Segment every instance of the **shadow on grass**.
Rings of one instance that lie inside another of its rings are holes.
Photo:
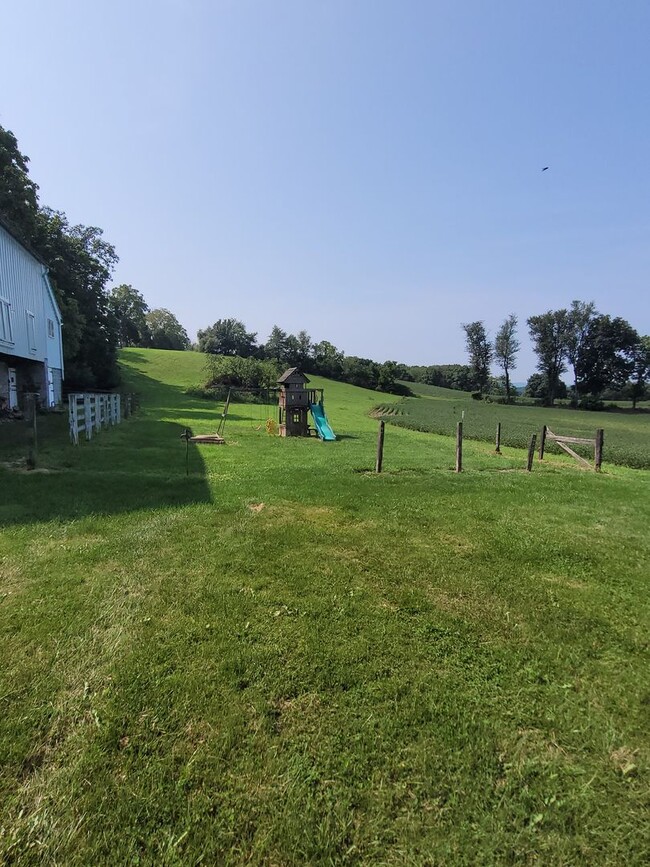
[[[115,514],[144,509],[174,508],[211,501],[211,491],[207,482],[203,457],[197,446],[182,439],[186,426],[160,419],[166,413],[159,406],[186,405],[191,410],[191,401],[182,401],[182,390],[150,379],[139,373],[129,375],[129,387],[135,386],[142,396],[142,409],[120,425],[97,433],[91,441],[81,440],[77,447],[69,444],[67,424],[59,419],[39,446],[36,469],[29,471],[19,465],[9,469],[0,467],[0,527],[53,520],[66,521],[96,514]],[[10,458],[20,460],[20,454],[14,452]]]

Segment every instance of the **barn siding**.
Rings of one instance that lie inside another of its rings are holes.
[[[61,402],[63,371],[63,358],[61,332],[61,318],[48,280],[45,266],[20,244],[4,227],[0,224],[0,301],[8,302],[11,322],[11,340],[4,339],[0,329],[0,394],[8,395],[8,368],[16,368],[18,381],[18,401],[22,404],[22,394],[26,390],[37,390],[46,406],[48,401],[47,376],[47,366],[53,371],[55,403]],[[53,334],[48,334],[48,319],[53,323]],[[33,314],[33,332],[30,328],[30,314]]]

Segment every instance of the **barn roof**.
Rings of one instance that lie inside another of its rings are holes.
[[[307,376],[300,371],[297,367],[293,367],[286,370],[277,381],[280,383],[285,383],[291,381],[295,382],[300,381],[307,383],[310,381]]]

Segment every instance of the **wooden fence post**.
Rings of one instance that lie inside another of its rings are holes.
[[[463,422],[461,421],[457,423],[456,450],[456,465],[455,469],[456,473],[460,473],[462,470],[462,453],[463,431]]]
[[[501,423],[498,421],[496,431],[496,446],[495,450],[496,454],[501,454],[500,446],[501,436]]]
[[[385,422],[380,420],[379,425],[375,471],[377,473],[381,473],[382,470],[383,460],[384,436]]]
[[[539,448],[539,461],[543,460],[544,456],[546,438],[547,430],[547,426],[543,424],[541,432]]]
[[[529,444],[527,460],[527,465],[526,470],[531,473],[533,462],[536,442],[537,434],[533,433],[530,440]]]
[[[600,473],[602,461],[602,456],[604,441],[604,429],[599,429],[596,431],[595,448],[595,471]]]

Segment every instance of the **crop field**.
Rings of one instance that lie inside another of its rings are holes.
[[[531,406],[510,406],[473,400],[470,394],[417,383],[408,383],[409,387],[419,395],[414,398],[403,398],[398,402],[380,406],[380,411],[386,411],[386,420],[392,424],[414,430],[450,436],[454,435],[457,421],[463,420],[463,433],[465,438],[494,443],[497,423],[501,422],[501,444],[518,448],[525,449],[532,433],[539,433],[545,423],[554,433],[589,438],[593,438],[598,427],[605,430],[605,459],[612,463],[637,468],[650,469],[650,412],[644,407],[642,411],[608,412],[593,412],[577,411],[560,407],[551,409]],[[593,449],[583,446],[575,446],[575,450],[587,458],[593,459]],[[559,453],[558,447],[548,442],[547,451]]]
[[[20,429],[0,424],[0,863],[15,865],[458,865],[646,865],[650,859],[650,671],[648,577],[650,554],[650,473],[605,462],[602,474],[581,471],[570,459],[554,455],[527,474],[522,450],[506,446],[498,457],[490,443],[467,442],[465,473],[453,473],[454,439],[387,425],[383,474],[374,474],[378,393],[313,378],[325,391],[325,408],[337,442],[270,437],[256,405],[234,405],[221,446],[184,446],[182,431],[214,432],[222,407],[184,393],[203,380],[199,354],[125,349],[121,356],[126,388],[142,395],[139,414],[75,448],[68,444],[64,417],[44,421],[35,470],[25,470]]]

